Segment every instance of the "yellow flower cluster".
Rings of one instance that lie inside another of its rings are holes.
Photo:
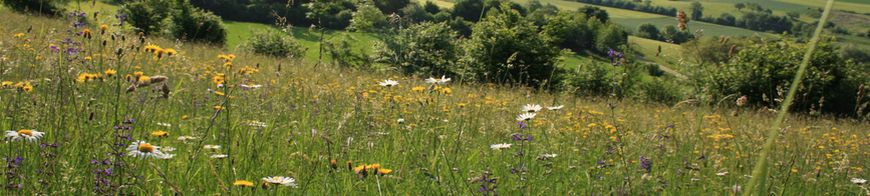
[[[250,75],[259,72],[259,70],[253,67],[247,66],[245,66],[239,70],[239,73],[243,75]]]
[[[144,51],[150,53],[152,53],[157,59],[161,59],[164,56],[170,57],[177,54],[178,53],[175,49],[171,48],[165,48],[165,49],[159,46],[152,44],[148,44],[147,46],[146,44]]]
[[[17,83],[10,81],[4,81],[0,82],[0,87],[4,88],[4,89],[8,88],[12,89],[16,89],[23,92],[30,92],[33,90],[33,86],[27,81],[17,82]]]
[[[104,79],[104,75],[101,73],[80,73],[76,80],[77,83],[84,83],[93,81],[97,80],[101,81]]]

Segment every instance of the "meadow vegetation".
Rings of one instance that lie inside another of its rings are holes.
[[[274,25],[222,21],[198,4],[208,1],[169,1],[165,11],[154,11],[154,3],[135,8],[124,3],[117,14],[84,12],[82,8],[50,17],[22,9],[0,6],[0,107],[4,115],[0,123],[5,136],[0,148],[3,167],[0,192],[6,195],[202,195],[225,194],[256,195],[534,195],[648,195],[710,195],[743,194],[749,180],[763,179],[757,193],[785,195],[870,195],[868,180],[870,133],[868,122],[867,67],[845,58],[827,38],[814,48],[796,38],[717,38],[698,36],[681,46],[629,36],[604,9],[556,9],[502,2],[495,4],[455,2],[454,6],[480,9],[492,6],[476,19],[455,17],[458,11],[423,5],[423,13],[404,6],[408,1],[376,1],[362,14],[341,9],[360,5],[341,1],[316,0],[285,6]],[[816,49],[793,111],[776,111],[807,48]],[[775,141],[762,177],[752,174],[777,112],[792,112],[773,136]],[[234,16],[256,22],[266,8],[253,4]],[[686,76],[643,62],[640,58],[662,63],[677,63]],[[584,59],[564,64],[570,55],[582,55]],[[357,33],[330,28],[351,26]],[[305,18],[288,18],[301,9]],[[163,12],[163,18],[140,17]],[[231,14],[213,8],[218,15]]]

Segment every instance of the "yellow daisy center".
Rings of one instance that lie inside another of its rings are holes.
[[[32,130],[22,129],[23,130],[19,130],[17,133],[21,135],[33,136],[31,135],[33,135],[33,131]]]
[[[155,151],[155,147],[153,145],[146,143],[142,143],[138,146],[138,150],[141,152],[149,153],[153,153]]]

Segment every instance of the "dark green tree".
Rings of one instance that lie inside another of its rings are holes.
[[[703,17],[703,9],[704,9],[701,3],[696,1],[695,1],[690,4],[691,19],[696,20],[701,20]]]
[[[509,4],[501,4],[501,9],[487,15],[486,19],[474,25],[472,36],[465,44],[465,55],[461,61],[464,67],[460,74],[467,77],[473,77],[486,81],[516,83],[538,86],[550,82],[556,70],[557,59],[560,53],[558,49],[550,44],[538,33],[537,28],[517,11],[510,8]]]
[[[58,15],[63,14],[65,6],[70,0],[2,0],[3,5],[16,11],[23,12],[27,12],[38,13],[48,15]]]
[[[661,34],[659,30],[655,25],[647,23],[639,26],[637,32],[637,36],[640,37],[657,40],[661,40],[662,39]]]
[[[585,7],[578,8],[577,12],[585,14],[588,18],[595,18],[602,22],[607,22],[609,21],[609,17],[608,13],[604,10],[596,6],[583,6]]]

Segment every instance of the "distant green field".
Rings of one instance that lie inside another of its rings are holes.
[[[852,11],[860,13],[870,13],[870,1],[864,0],[837,0],[834,4],[834,9],[839,10],[843,10]],[[778,1],[796,4],[818,8],[824,8],[826,1],[824,0],[778,0]]]
[[[682,48],[680,45],[648,39],[643,38],[634,36],[629,36],[628,40],[631,47],[642,54],[644,55],[644,59],[663,65],[670,65],[675,63],[682,58]],[[661,49],[661,53],[657,56],[659,46]]]

